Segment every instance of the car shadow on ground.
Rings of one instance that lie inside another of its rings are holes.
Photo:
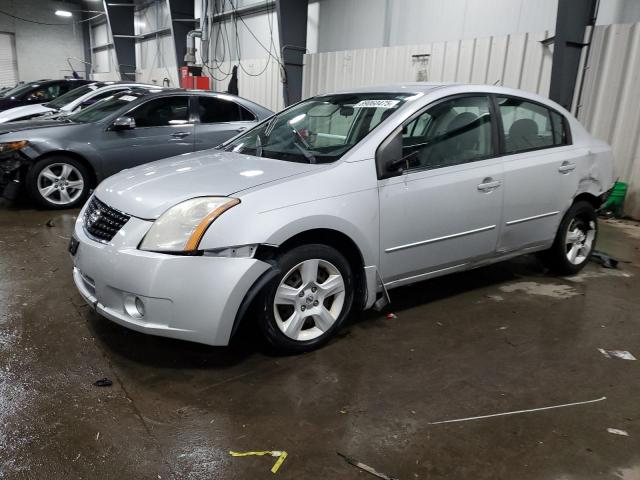
[[[213,369],[226,368],[241,363],[254,356],[269,357],[282,356],[269,348],[261,338],[254,313],[246,318],[228,346],[214,347],[187,341],[177,340],[140,333],[114,323],[101,317],[88,306],[82,306],[81,311],[88,323],[91,332],[105,350],[137,363],[159,368],[182,369]],[[373,310],[352,313],[351,317],[336,335],[335,342],[349,336],[351,328],[356,326],[365,328],[376,325],[372,320],[390,312],[400,313],[405,310],[506,282],[525,276],[540,276],[545,274],[545,270],[533,255],[469,271],[449,275],[398,288],[391,291],[392,303],[380,312]]]

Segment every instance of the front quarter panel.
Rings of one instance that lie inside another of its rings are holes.
[[[295,235],[313,229],[329,229],[339,231],[352,239],[361,251],[366,266],[378,264],[378,239],[379,231],[378,198],[374,164],[372,160],[353,163],[344,162],[304,175],[258,187],[234,196],[241,198],[241,203],[221,216],[209,228],[200,244],[200,249],[217,249],[233,246],[260,244],[280,245]]]

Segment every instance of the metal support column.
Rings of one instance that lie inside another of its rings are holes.
[[[173,37],[177,61],[176,65],[179,67],[184,65],[184,59],[186,51],[186,43],[187,33],[195,28],[199,26],[199,20],[194,18],[194,2],[182,0],[168,0],[172,24]]]
[[[119,0],[115,2],[104,0],[104,7],[107,14],[108,23],[112,36],[121,79],[126,80],[135,81],[136,77],[135,72],[136,68],[135,47],[134,12],[134,0]]]
[[[588,45],[584,41],[586,26],[595,24],[598,0],[558,0],[558,5],[555,36],[553,40],[554,47],[549,97],[570,111],[574,93],[579,67],[582,49]]]
[[[281,54],[284,71],[283,92],[285,107],[301,100],[302,92],[303,57],[306,52],[307,20],[308,0],[276,0]]]

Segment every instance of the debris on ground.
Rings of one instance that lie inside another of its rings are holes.
[[[611,433],[612,434],[624,436],[629,436],[628,432],[624,430],[612,428],[607,428],[607,432]]]
[[[266,456],[279,457],[271,469],[271,472],[275,474],[279,469],[288,455],[286,451],[258,451],[240,452],[230,451],[229,454],[234,457],[255,456]]]
[[[53,219],[49,219],[46,223],[45,225],[50,228],[55,227],[55,223],[54,223]]]
[[[616,269],[619,262],[619,260],[605,253],[600,251],[594,250],[591,255],[591,259],[601,264],[605,268],[611,268]]]
[[[388,313],[386,317],[389,320],[393,319],[397,319],[399,317],[394,313]]]
[[[617,358],[625,360],[636,360],[633,354],[627,351],[617,350],[605,350],[601,348],[598,348],[598,351],[608,358]]]
[[[377,471],[373,468],[346,455],[340,452],[335,452],[340,456],[345,459],[346,462],[354,466],[379,478],[386,480],[397,480],[397,478],[389,476],[383,473]]]
[[[109,379],[105,377],[105,378],[100,379],[95,382],[94,383],[95,386],[101,387],[105,387],[112,386],[113,382]]]

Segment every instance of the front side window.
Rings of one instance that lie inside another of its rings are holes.
[[[137,127],[151,127],[177,125],[185,124],[189,122],[189,110],[188,106],[189,100],[187,96],[173,96],[171,97],[162,97],[151,100],[139,106],[127,115],[134,118]]]
[[[60,95],[65,92],[60,84],[52,84],[35,90],[29,95],[29,99],[35,100],[39,102],[44,102],[49,101],[54,99]]]
[[[509,97],[497,97],[498,104],[503,126],[505,149],[505,153],[515,153],[554,146],[554,134],[549,110],[541,105],[517,98]]]
[[[455,98],[436,104],[404,124],[402,128],[402,159],[405,163],[405,169],[430,169],[460,164],[484,159],[494,154],[492,139],[492,124],[488,96],[466,96]]]
[[[411,94],[402,93],[361,93],[357,94],[338,94],[315,97],[302,102],[272,117],[246,133],[221,146],[225,150],[262,157],[296,162],[319,163],[328,163],[336,161],[402,105]]]
[[[200,122],[208,124],[211,123],[220,123],[241,121],[250,120],[255,120],[255,117],[243,107],[232,101],[220,98],[212,97],[205,97],[203,96],[198,98],[199,108]]]

